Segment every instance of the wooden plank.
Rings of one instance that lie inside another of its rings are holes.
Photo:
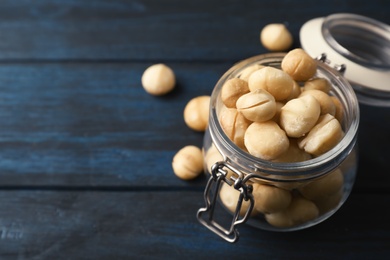
[[[349,1],[321,1],[301,2],[282,0],[275,2],[248,1],[244,4],[238,1],[225,2],[205,0],[193,2],[168,0],[163,2],[150,0],[140,1],[118,0],[114,2],[100,1],[52,1],[48,0],[36,1],[19,1],[7,0],[0,3],[0,34],[2,38],[0,46],[0,60],[81,60],[147,60],[151,61],[172,60],[226,60],[235,61],[267,51],[259,43],[259,33],[262,27],[271,22],[288,23],[295,39],[295,46],[299,46],[299,28],[308,20],[317,17],[321,17],[338,12],[348,12],[362,14],[390,24],[388,13],[390,2],[378,0],[353,2]]]
[[[189,63],[176,63],[170,64],[177,74],[178,87],[174,92],[164,97],[155,97],[146,93],[140,83],[141,76],[145,68],[151,64],[135,63],[125,64],[109,63],[77,64],[67,63],[65,64],[28,64],[24,65],[12,64],[0,67],[0,119],[2,123],[0,130],[1,149],[0,154],[0,175],[1,185],[65,185],[69,184],[82,185],[122,185],[127,186],[150,185],[188,185],[173,176],[171,165],[172,156],[183,146],[190,144],[202,146],[203,134],[192,131],[184,124],[183,111],[186,104],[191,98],[200,95],[210,95],[213,87],[220,76],[231,64],[219,63],[204,65]]]
[[[178,149],[189,144],[202,146],[203,134],[192,131],[185,125],[182,115],[185,104],[192,98],[199,95],[209,95],[217,80],[231,64],[225,63],[200,64],[179,62],[170,64],[177,74],[178,86],[174,92],[164,97],[152,97],[141,88],[140,80],[143,70],[151,64],[143,63],[76,63],[54,64],[10,64],[0,67],[0,143],[0,186],[30,185],[39,186],[111,186],[132,187],[149,186],[204,187],[204,179],[194,182],[183,182],[173,175],[171,167],[171,159]],[[390,125],[387,118],[390,113],[389,109],[361,106],[362,122],[360,128],[360,169],[356,185],[356,189],[375,190],[388,190],[390,181],[388,160],[389,156],[388,149]]]
[[[193,257],[199,259],[210,256],[222,258],[228,256],[232,259],[245,257],[281,259],[316,258],[329,259],[333,258],[364,259],[370,258],[383,259],[390,255],[390,226],[388,221],[390,212],[384,209],[384,202],[390,199],[389,194],[353,194],[343,208],[328,220],[314,227],[301,231],[286,233],[280,233],[257,230],[246,225],[239,226],[241,237],[237,244],[229,244],[199,224],[195,217],[196,210],[202,206],[203,201],[201,192],[73,192],[29,191],[0,191],[0,199],[2,206],[0,210],[0,259],[122,259],[126,258],[151,259]]]

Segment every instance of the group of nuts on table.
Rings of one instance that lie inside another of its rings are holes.
[[[343,117],[343,107],[336,97],[329,95],[331,84],[327,79],[315,77],[318,63],[303,50],[298,48],[288,52],[281,62],[281,69],[256,64],[245,69],[238,77],[227,80],[222,87],[220,97],[223,105],[218,114],[219,123],[230,140],[243,150],[256,157],[274,162],[296,162],[308,160],[329,151],[340,141],[344,134],[341,125]],[[313,219],[335,207],[341,199],[344,179],[342,171],[337,169],[324,177],[300,187],[291,183],[271,185],[258,182],[252,182],[254,202],[253,215],[262,214],[268,223],[276,227],[289,227],[301,224]],[[203,173],[205,164],[209,170],[211,165],[223,158],[214,145],[204,155],[201,149],[189,144],[177,152],[172,161],[173,170],[176,176],[184,180],[191,180]],[[142,84],[146,91],[153,95],[162,95],[171,91],[175,85],[175,75],[169,67],[163,64],[157,64],[147,68],[142,77]],[[205,131],[208,125],[210,96],[199,96],[190,100],[184,108],[184,120],[188,127],[197,131]],[[292,38],[284,25],[273,24],[264,27],[261,33],[261,41],[266,48],[273,51],[285,50],[291,46]],[[239,193],[232,187],[224,183],[220,191],[220,199],[227,209],[234,213]],[[249,202],[244,201],[241,211],[242,215],[246,212]]]

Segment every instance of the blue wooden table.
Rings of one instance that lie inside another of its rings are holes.
[[[234,63],[248,57],[267,52],[259,41],[259,32],[267,23],[286,22],[294,37],[294,47],[299,47],[299,28],[310,19],[340,12],[362,14],[390,24],[390,1],[379,0],[363,1],[183,1],[173,0],[161,1],[97,0],[93,1],[5,0],[0,3],[0,259],[201,259],[206,258],[229,259],[390,259],[390,151],[390,109],[361,105],[361,122],[359,140],[359,171],[352,194],[344,206],[328,220],[310,229],[288,233],[277,233],[258,230],[245,225],[239,227],[241,238],[237,244],[227,243],[200,225],[196,218],[196,211],[203,206],[203,191],[207,178],[203,176],[193,181],[182,181],[173,174],[170,161],[179,148],[189,144],[202,146],[203,134],[192,131],[185,125],[182,114],[185,104],[195,96],[210,95],[217,80]],[[141,74],[149,65],[164,62],[176,72],[177,88],[167,96],[157,97],[146,94],[141,85]]]

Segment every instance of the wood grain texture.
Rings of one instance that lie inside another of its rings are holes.
[[[359,171],[353,192],[343,207],[327,221],[309,229],[290,233],[264,232],[245,225],[239,227],[241,238],[237,244],[226,243],[197,222],[195,213],[202,204],[206,175],[192,182],[181,181],[172,174],[171,159],[177,150],[187,144],[202,145],[203,135],[187,128],[181,115],[185,105],[194,96],[208,95],[221,75],[237,61],[266,51],[259,42],[259,30],[270,22],[286,22],[294,37],[294,47],[299,47],[299,28],[309,19],[341,12],[362,14],[390,24],[390,1],[377,0],[309,1],[205,1],[102,0],[56,1],[3,0],[0,4],[0,201],[0,259],[201,259],[206,258],[229,259],[388,259],[390,255],[390,212],[386,209],[390,196],[389,153],[390,109],[361,106],[361,122],[359,134]],[[175,91],[164,97],[149,96],[140,85],[141,75],[148,66],[163,61],[175,71],[178,83]],[[230,216],[223,215],[221,220],[228,221]]]
[[[349,12],[369,16],[390,24],[388,13],[390,6],[389,1],[378,0],[372,1],[328,1],[322,3],[318,1],[261,1],[251,0],[244,3],[240,1],[216,1],[202,0],[193,2],[172,0],[162,2],[153,0],[141,1],[118,0],[114,1],[97,0],[93,1],[55,1],[45,0],[32,2],[27,0],[19,1],[6,0],[1,2],[0,15],[0,30],[2,37],[0,48],[0,60],[72,60],[147,60],[151,61],[168,60],[226,60],[235,61],[267,51],[259,43],[259,33],[262,27],[271,22],[288,23],[295,40],[295,46],[299,46],[298,35],[300,27],[309,19],[326,16],[338,12]]]
[[[210,95],[213,87],[223,71],[232,64],[209,64],[199,70],[199,64],[185,63],[174,63],[169,65],[176,71],[178,84],[174,92],[164,97],[153,97],[146,93],[141,85],[140,80],[143,70],[151,64],[139,63],[124,64],[110,63],[86,64],[40,64],[10,65],[0,68],[0,97],[0,120],[3,122],[0,129],[0,140],[2,147],[0,154],[1,185],[87,185],[116,185],[133,186],[156,185],[172,186],[185,184],[173,176],[170,162],[178,149],[187,144],[202,146],[203,134],[191,130],[184,124],[183,111],[186,104],[191,98],[200,95]]]
[[[212,257],[223,258],[227,256],[231,259],[253,258],[292,259],[300,258],[333,259],[363,259],[367,256],[375,256],[375,260],[389,256],[390,228],[389,222],[390,212],[384,211],[381,202],[382,194],[352,195],[344,207],[328,220],[312,228],[297,232],[283,233],[261,231],[245,225],[238,226],[241,236],[239,243],[229,244],[207,230],[196,221],[195,213],[202,205],[201,192],[75,192],[21,191],[1,191],[0,200],[2,205],[0,225],[0,259],[14,259],[16,251],[18,259],[128,259],[181,258],[200,259]],[[386,200],[390,199],[389,195],[384,195]]]
[[[204,64],[188,62],[168,64],[176,71],[178,85],[174,92],[164,97],[153,97],[145,92],[140,83],[142,73],[149,63],[116,63],[14,64],[0,67],[0,119],[2,123],[0,130],[1,149],[0,154],[0,186],[32,185],[39,186],[116,186],[129,187],[152,186],[202,186],[205,182],[182,182],[173,175],[170,162],[177,150],[190,143],[202,147],[203,134],[191,130],[184,124],[183,111],[186,104],[191,98],[201,95],[209,95],[218,79],[231,65],[230,63],[211,63]],[[373,189],[386,190],[390,182],[387,146],[389,139],[390,126],[388,121],[389,109],[361,106],[361,119],[359,144],[360,152],[359,174],[356,185],[356,189]]]

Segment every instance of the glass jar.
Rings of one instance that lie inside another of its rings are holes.
[[[199,209],[197,216],[200,222],[227,241],[234,242],[239,238],[236,226],[244,222],[257,228],[274,231],[292,231],[307,228],[323,221],[336,212],[346,200],[352,189],[357,169],[356,143],[359,121],[359,108],[357,99],[352,88],[348,82],[338,71],[319,61],[316,76],[328,79],[332,86],[330,95],[337,97],[340,101],[344,110],[342,125],[344,136],[336,146],[327,152],[317,157],[305,161],[290,163],[267,161],[254,156],[245,151],[232,142],[224,132],[219,120],[219,114],[223,105],[220,95],[221,89],[225,82],[232,78],[240,77],[246,68],[262,65],[280,68],[284,53],[272,53],[256,56],[239,62],[226,72],[217,83],[211,95],[209,126],[205,133],[203,149],[205,160],[205,171],[209,173],[210,177],[204,192],[206,207]],[[253,196],[253,189],[255,185],[272,189],[271,195]],[[277,205],[269,210],[259,211],[257,205],[275,201]],[[228,225],[224,225],[217,219],[221,216],[221,212],[234,218]],[[326,191],[321,194],[309,195],[304,190],[321,191],[323,187]],[[225,209],[218,212],[217,207]],[[229,195],[226,203],[227,190]]]

